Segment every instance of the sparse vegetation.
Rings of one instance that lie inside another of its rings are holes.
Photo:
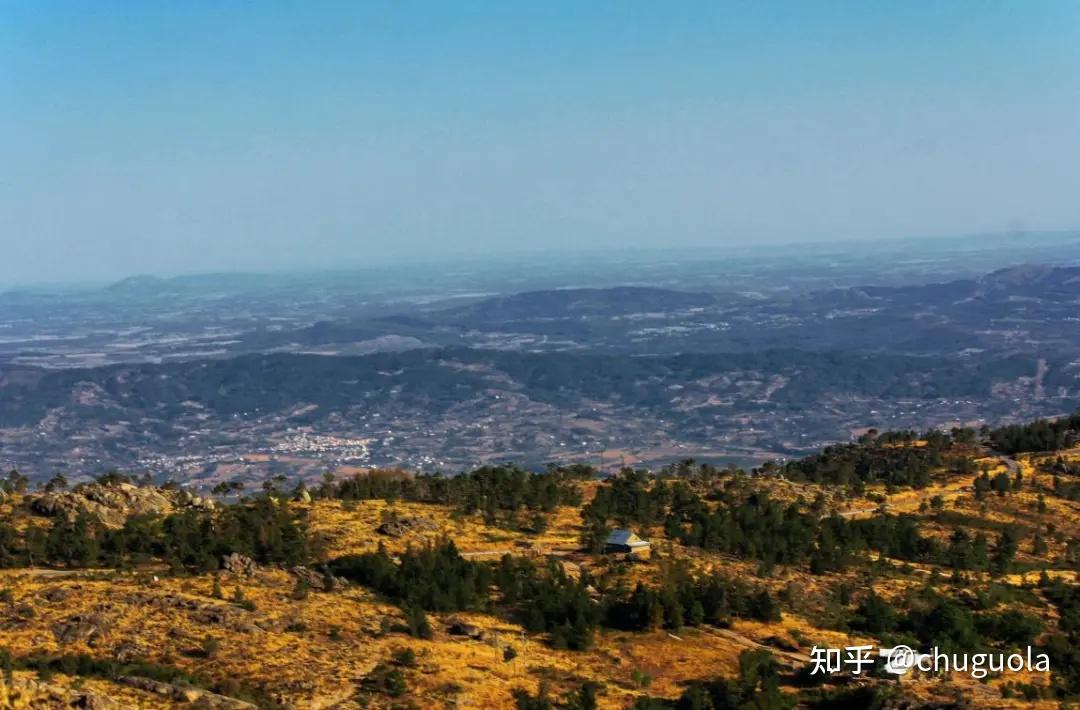
[[[268,490],[206,510],[186,509],[160,515],[131,515],[108,525],[87,510],[73,516],[35,517],[20,500],[33,492],[9,493],[0,518],[0,560],[9,568],[0,584],[0,619],[13,629],[10,670],[81,686],[112,683],[124,669],[146,668],[145,677],[231,695],[304,704],[300,683],[332,685],[350,677],[356,703],[425,706],[463,697],[491,707],[728,707],[754,700],[758,707],[872,707],[904,697],[905,689],[809,683],[800,670],[811,646],[855,640],[959,650],[1041,648],[1053,656],[1053,677],[990,678],[996,697],[1062,701],[1078,696],[1073,570],[1080,567],[1080,532],[1067,491],[1080,457],[1068,450],[1020,458],[1011,471],[979,453],[977,434],[959,429],[934,443],[941,460],[880,452],[927,448],[925,435],[877,433],[828,457],[828,471],[842,470],[844,461],[926,461],[930,478],[924,489],[886,476],[789,475],[785,466],[764,466],[754,474],[684,461],[654,472],[632,469],[602,481],[587,467],[528,475],[512,466],[484,470],[457,486],[393,474],[348,479],[354,492],[338,497],[347,482],[328,480],[287,501]],[[652,561],[601,553],[593,543],[615,527],[627,527],[653,543]],[[306,660],[265,673],[250,669],[283,643]],[[31,559],[80,578],[20,576]],[[966,681],[955,678],[926,684],[930,698],[947,698]],[[140,621],[113,632],[118,608]],[[145,646],[122,648],[116,641],[145,637]],[[240,555],[237,566],[222,567],[223,556]],[[381,662],[355,670],[373,652]],[[30,642],[43,637],[51,639],[40,652]],[[130,485],[116,474],[103,485]],[[296,489],[293,483],[277,482],[274,491]],[[107,589],[112,607],[98,605]]]

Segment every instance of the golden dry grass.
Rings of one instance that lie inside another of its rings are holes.
[[[373,551],[382,541],[392,553],[448,535],[465,555],[556,554],[572,569],[583,567],[598,576],[618,567],[629,583],[656,583],[664,558],[686,558],[700,572],[725,574],[766,586],[787,598],[789,610],[777,624],[737,620],[730,629],[688,629],[675,635],[662,631],[643,633],[601,631],[588,652],[556,651],[540,636],[524,634],[521,627],[491,614],[430,615],[436,637],[421,641],[384,626],[402,624],[401,610],[353,586],[292,599],[294,580],[286,571],[266,569],[253,578],[221,577],[226,601],[212,598],[213,576],[151,578],[149,573],[60,574],[15,570],[0,571],[0,588],[11,590],[13,606],[32,605],[35,616],[4,627],[2,644],[18,656],[34,652],[81,653],[108,658],[133,643],[146,658],[220,681],[232,678],[297,708],[357,707],[359,680],[403,647],[415,651],[419,667],[406,670],[412,700],[421,707],[510,708],[516,687],[535,692],[544,679],[557,694],[592,679],[606,684],[601,707],[626,707],[643,694],[676,698],[687,682],[735,673],[740,651],[765,645],[790,662],[808,657],[810,645],[838,647],[874,640],[819,626],[833,586],[843,581],[859,596],[871,588],[889,600],[926,583],[934,567],[914,564],[912,572],[880,575],[872,580],[855,571],[818,577],[800,569],[778,568],[762,579],[755,563],[682,546],[650,531],[660,561],[622,567],[577,551],[581,523],[577,508],[558,508],[545,534],[535,535],[486,526],[477,516],[457,517],[449,507],[411,503],[317,501],[307,505],[313,531],[325,538],[329,557]],[[1063,556],[1065,540],[1080,536],[1080,504],[1047,495],[1045,512],[1038,513],[1035,485],[1049,485],[1049,476],[1035,474],[1039,456],[1019,460],[1026,485],[1020,492],[974,500],[971,476],[938,475],[929,489],[888,493],[879,488],[867,494],[884,495],[890,510],[915,514],[936,495],[945,500],[945,509],[987,520],[1043,529],[1051,521],[1059,535],[1047,535],[1051,563]],[[917,696],[940,699],[956,691],[985,707],[1033,707],[1025,702],[1001,700],[996,680],[983,684],[959,676],[948,682],[924,681],[905,685]],[[103,617],[108,632],[92,646],[80,643],[60,645],[52,630],[76,615]],[[396,539],[381,535],[375,529],[390,514],[431,519],[435,528]],[[748,485],[766,487],[781,500],[814,499],[821,488],[787,481],[755,480]],[[163,707],[169,703],[97,680],[85,682],[122,697],[134,707]],[[488,638],[481,641],[448,635],[445,624],[454,615],[485,629]],[[829,508],[859,514],[880,504],[870,498],[848,499],[826,490]],[[0,510],[19,525],[39,524],[7,503]],[[1000,583],[1022,586],[1039,576],[1037,571],[1003,577]],[[227,600],[237,586],[256,607],[251,612]],[[213,659],[197,653],[208,635],[220,643]],[[944,538],[953,528],[924,520],[930,533]],[[1037,563],[1025,541],[1018,560]],[[1076,572],[1061,569],[1048,573],[1076,582]],[[510,644],[518,654],[514,661],[503,661],[503,649]],[[375,707],[392,701],[374,696]],[[777,651],[777,642],[798,650]],[[643,676],[652,678],[647,690],[640,681]],[[219,612],[210,623],[206,611]],[[988,580],[972,575],[974,585]]]

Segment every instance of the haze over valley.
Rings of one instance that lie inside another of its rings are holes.
[[[257,480],[277,473],[307,477],[383,465],[451,474],[480,462],[587,462],[610,471],[634,462],[665,463],[685,458],[748,464],[803,454],[829,442],[847,440],[869,427],[891,429],[1008,422],[1073,411],[1080,398],[1080,331],[1075,328],[1080,281],[1080,235],[1056,234],[883,243],[868,247],[817,245],[778,255],[769,250],[564,255],[535,260],[530,269],[499,259],[333,272],[135,277],[100,287],[15,289],[0,295],[0,464],[42,479],[60,470],[76,478],[121,468],[208,489],[224,480]]]

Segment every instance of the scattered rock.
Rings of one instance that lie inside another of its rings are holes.
[[[54,636],[59,643],[65,645],[77,643],[84,643],[92,647],[107,634],[108,622],[101,615],[75,615],[56,625],[53,629]]]
[[[62,602],[68,599],[71,593],[69,589],[61,587],[50,587],[40,592],[40,597],[45,601],[51,603],[57,603]]]
[[[432,519],[416,516],[414,517],[396,517],[381,523],[377,529],[377,532],[392,537],[401,537],[409,533],[432,531],[438,529],[436,524]]]
[[[190,615],[192,620],[200,624],[218,626],[226,623],[228,616],[225,609],[211,608],[205,608],[195,611]]]
[[[180,489],[175,492],[175,503],[180,507],[191,507],[206,510],[213,510],[217,507],[214,499],[197,496],[185,489]]]
[[[131,641],[124,641],[112,650],[112,654],[113,658],[121,663],[126,663],[147,658],[149,654],[149,650],[145,645]]]
[[[190,634],[185,630],[179,627],[171,627],[167,632],[167,637],[175,639],[187,639],[192,638]]]
[[[9,682],[0,676],[0,708],[83,708],[87,710],[120,710],[122,706],[104,695],[25,678],[11,678]]]
[[[23,631],[30,628],[31,624],[28,620],[16,618],[0,618],[0,631],[5,632]]]
[[[36,613],[33,606],[24,603],[7,607],[2,615],[0,615],[0,631],[14,631],[28,628],[35,617]]]
[[[248,611],[226,601],[198,599],[174,594],[161,594],[131,593],[123,597],[126,604],[153,608],[186,610],[188,618],[197,624],[213,626],[239,633],[251,633],[261,631],[275,631],[281,629],[282,623],[257,612]],[[191,640],[190,634],[179,627],[173,627],[168,633],[170,637]]]

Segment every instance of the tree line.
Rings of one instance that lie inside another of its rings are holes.
[[[328,478],[314,492],[315,496],[349,501],[375,499],[398,500],[451,505],[464,514],[481,513],[490,524],[496,524],[509,513],[525,510],[540,513],[550,513],[559,505],[578,506],[582,500],[578,482],[594,478],[597,472],[592,467],[581,465],[554,467],[543,473],[530,472],[511,464],[481,467],[455,477],[429,474],[413,475],[397,470],[379,470],[357,475],[338,481]]]
[[[505,554],[496,564],[463,559],[452,541],[445,539],[422,547],[409,547],[395,559],[381,547],[375,552],[340,557],[328,563],[328,569],[339,577],[367,586],[402,606],[408,617],[417,616],[417,610],[443,612],[471,610],[503,611],[533,633],[547,633],[554,647],[583,651],[592,644],[594,632],[600,627],[631,630],[662,628],[674,630],[706,624],[725,627],[734,618],[779,620],[780,607],[769,591],[722,575],[694,575],[684,562],[670,561],[664,565],[657,588],[638,584],[632,591],[616,585],[606,589],[585,571],[573,578],[556,559],[537,560]]]
[[[911,445],[915,438],[913,432],[897,432],[862,438],[860,442],[827,446],[818,453],[788,462],[779,468],[779,473],[792,480],[811,483],[850,486],[860,493],[866,485],[879,483],[895,486],[925,487],[930,484],[932,472],[945,464],[947,455],[954,442],[952,435],[931,430],[923,435],[924,446]]]
[[[261,564],[304,565],[320,556],[319,544],[309,532],[306,512],[292,507],[287,503],[265,496],[208,510],[190,508],[165,516],[131,515],[120,528],[108,528],[92,515],[82,511],[71,518],[61,515],[54,518],[48,527],[31,525],[22,533],[8,522],[0,520],[0,567],[48,566],[128,568],[151,559],[163,560],[176,570],[204,571],[217,570],[225,556],[235,553],[247,556]]]
[[[947,546],[921,532],[919,516],[881,512],[867,518],[849,520],[837,515],[825,515],[823,500],[782,502],[761,491],[746,491],[738,483],[714,488],[705,498],[684,481],[655,479],[644,471],[627,471],[599,488],[592,502],[582,508],[583,529],[582,542],[586,548],[599,552],[613,524],[645,530],[662,525],[666,536],[685,545],[760,561],[764,573],[776,565],[807,565],[814,574],[840,571],[860,561],[868,550],[903,561],[942,564],[956,569],[1006,573],[1010,568],[1022,535],[1018,527],[1003,528],[992,543],[981,533],[971,537],[959,526]],[[976,481],[1002,494],[1014,486],[1007,475],[1001,480],[984,477]]]
[[[994,449],[1010,455],[1023,452],[1046,452],[1062,450],[1076,445],[1080,439],[1080,410],[1070,416],[1052,420],[1048,419],[1040,419],[1024,424],[1010,425],[993,429],[989,434],[989,441]]]

